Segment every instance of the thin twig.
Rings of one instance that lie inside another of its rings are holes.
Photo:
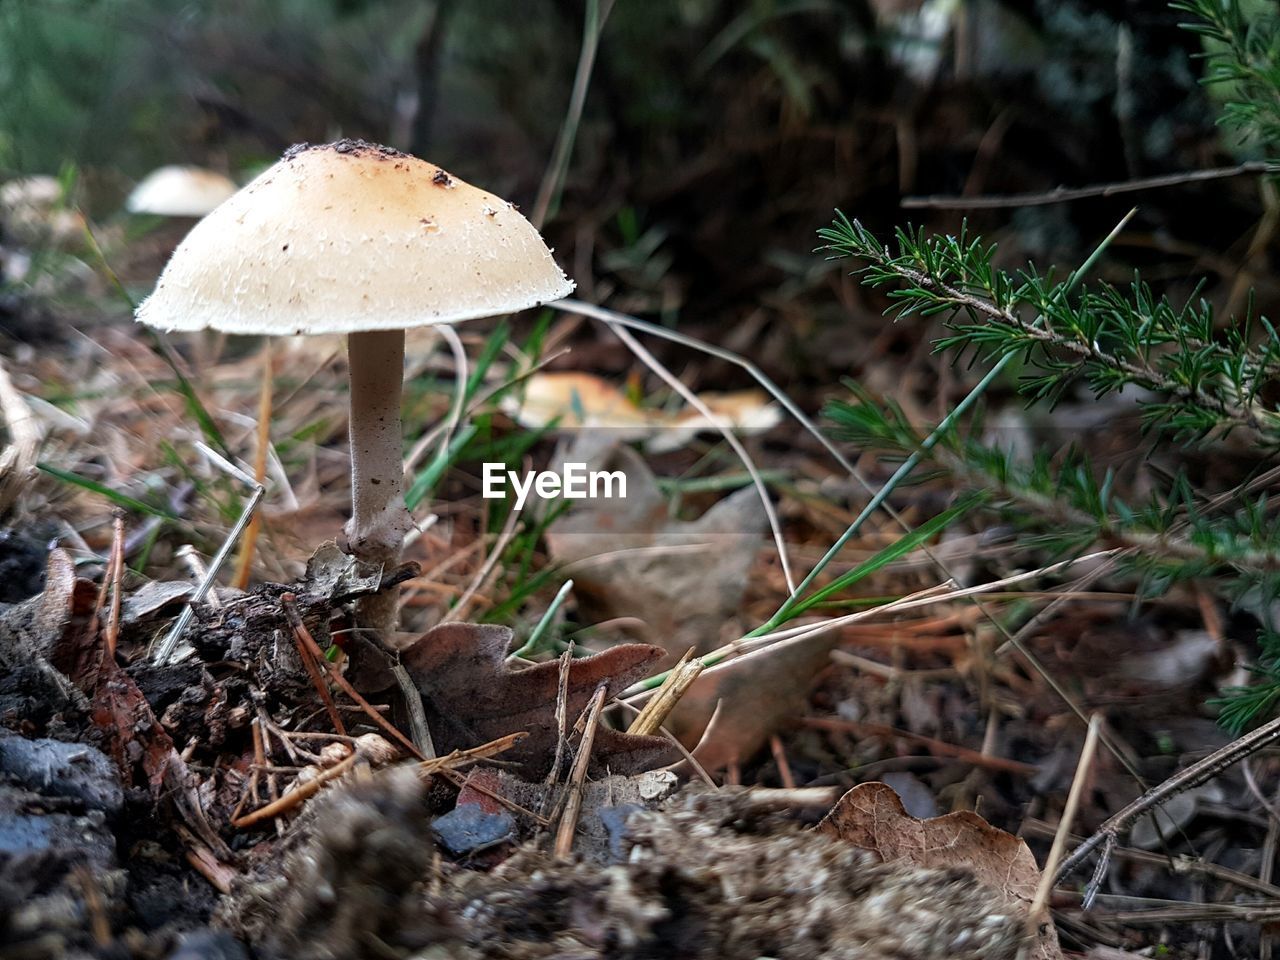
[[[326,669],[333,680],[348,696],[352,698],[375,723],[388,733],[413,756],[420,760],[426,759],[413,741],[388,721],[376,710],[350,684],[335,665],[326,658],[316,642],[304,625],[296,607],[296,595],[287,592],[280,597],[281,603],[296,634],[311,652],[316,661]]]
[[[547,775],[546,784],[549,787],[557,783],[561,774],[561,766],[567,742],[568,719],[567,710],[568,692],[574,645],[571,641],[561,655],[558,662],[558,675],[557,692],[554,715],[557,733],[557,743],[552,765]]]
[[[1280,739],[1280,716],[1242,736],[1176,774],[1136,799],[1108,820],[1088,839],[1077,847],[1063,862],[1056,875],[1060,882],[1101,845],[1104,849],[1093,880],[1098,881],[1105,872],[1106,862],[1120,835],[1146,812],[1175,796],[1209,781],[1239,761]],[[1097,893],[1096,883],[1091,881],[1083,906],[1088,909]]]
[[[1266,174],[1276,172],[1280,167],[1270,161],[1248,161],[1238,165],[1141,178],[1075,188],[1058,187],[1051,190],[1001,195],[973,196],[932,195],[928,196],[909,196],[902,199],[899,205],[905,209],[999,209],[1052,204],[1089,198],[1114,196],[1140,191],[1229,178],[1247,174]]]
[[[1280,888],[1250,875],[1213,863],[1184,856],[1171,857],[1167,855],[1131,848],[1117,846],[1112,853],[1116,858],[1148,866],[1168,868],[1174,875],[1194,874],[1232,885],[1243,890],[1249,890],[1280,901]],[[1035,818],[1027,818],[1022,825],[1022,832],[1051,838],[1057,833],[1057,827]],[[1068,839],[1073,843],[1080,843],[1085,839],[1073,833]]]
[[[470,778],[464,776],[453,769],[447,767],[437,771],[461,789],[465,787],[480,793],[486,796],[520,816],[530,819],[541,829],[547,829],[550,825],[550,821],[546,818],[479,782],[475,782]]]
[[[314,641],[291,602],[282,597],[281,601],[290,623],[292,638],[300,661],[318,694],[336,732],[345,736],[347,732],[343,721],[330,692],[319,669],[318,662],[326,659]]]
[[[597,688],[588,707],[584,728],[571,776],[566,788],[568,793],[564,811],[561,817],[554,844],[554,856],[561,861],[570,858],[581,808],[583,789],[600,715],[605,699],[607,684],[601,684]]]
[[[471,748],[456,750],[445,756],[422,760],[417,767],[417,773],[422,778],[426,778],[443,769],[452,769],[461,763],[489,759],[502,753],[520,743],[529,735],[522,731],[503,736],[484,744]]]
[[[796,783],[787,756],[784,744],[778,734],[772,734],[770,738],[770,748],[777,770],[779,778],[783,788],[790,790],[796,789]]]
[[[277,817],[293,809],[318,792],[326,783],[338,779],[355,766],[359,755],[358,750],[354,752],[333,766],[319,772],[314,778],[296,786],[277,800],[246,815],[231,821],[232,826],[238,829],[245,829],[263,821]]]

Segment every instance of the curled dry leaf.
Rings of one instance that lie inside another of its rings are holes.
[[[501,758],[516,763],[524,777],[535,778],[545,775],[553,763],[559,734],[555,716],[560,667],[556,661],[515,669],[506,660],[513,633],[505,627],[454,622],[436,626],[401,651],[402,662],[422,695],[437,753],[470,748],[521,730],[529,735]],[[584,709],[599,684],[605,683],[610,696],[647,675],[662,652],[658,647],[626,643],[594,655],[570,661],[566,712],[571,724]],[[631,735],[602,727],[596,733],[591,765],[594,772],[636,773],[673,760],[671,746],[664,738]]]
[[[58,660],[67,645],[92,616],[97,592],[92,582],[77,577],[73,560],[65,550],[55,549],[49,553],[44,587],[40,595],[0,609],[0,665],[11,669],[36,660],[49,660],[70,674]]]
[[[908,814],[896,792],[885,783],[863,783],[848,791],[816,829],[877,854],[886,863],[904,861],[921,867],[937,869],[960,868],[968,871],[1020,916],[1026,917],[1040,881],[1040,871],[1025,841],[989,824],[974,812],[960,811],[922,821]],[[1031,960],[1063,960],[1052,922],[1040,924]]]
[[[90,581],[77,577],[73,560],[64,550],[56,549],[50,552],[47,562],[44,588],[40,594],[22,602],[0,608],[0,667],[7,671],[31,668],[42,677],[50,695],[59,702],[79,700],[82,707],[87,705],[76,688],[87,691],[92,688],[100,656],[95,641],[97,589]]]
[[[578,428],[589,427],[616,430],[626,439],[639,439],[651,433],[651,414],[637,405],[621,391],[607,381],[593,374],[576,372],[535,373],[526,383],[522,398],[509,397],[503,401],[503,409],[523,426],[537,429],[555,422],[562,428]]]

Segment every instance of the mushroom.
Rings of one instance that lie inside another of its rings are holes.
[[[398,561],[405,535],[413,525],[403,499],[401,397],[406,329],[515,312],[566,296],[573,288],[534,227],[510,203],[455,178],[437,166],[393,149],[353,139],[322,145],[298,145],[195,226],[174,252],[150,297],[138,307],[137,320],[167,330],[216,330],[240,335],[347,334],[350,384],[350,443],[352,463],[352,514],[342,547],[361,561],[387,566]],[[386,631],[395,627],[396,601],[392,594],[366,600],[356,612],[365,625]]]
[[[126,208],[130,213],[175,217],[204,217],[237,192],[236,183],[220,173],[199,167],[170,165],[156,169],[137,184],[126,200]]]

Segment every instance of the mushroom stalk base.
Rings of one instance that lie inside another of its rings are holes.
[[[350,417],[350,447],[352,466],[352,516],[345,529],[345,550],[361,561],[390,568],[399,560],[404,537],[414,526],[403,499],[403,475],[401,401],[405,337],[404,330],[351,333],[348,337],[351,412]],[[356,612],[360,623],[388,635],[397,625],[398,591],[393,589],[360,600]]]

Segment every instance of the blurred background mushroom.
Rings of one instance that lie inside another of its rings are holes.
[[[174,217],[204,217],[236,192],[238,186],[229,178],[213,170],[192,166],[167,165],[153,171],[137,184],[126,200],[126,208],[130,213]]]

